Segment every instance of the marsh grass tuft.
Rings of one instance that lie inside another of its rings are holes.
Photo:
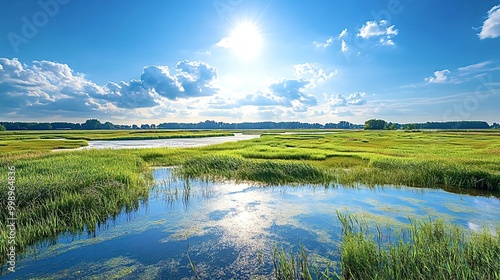
[[[427,187],[440,186],[453,186],[459,188],[471,188],[491,190],[500,190],[500,175],[489,173],[474,166],[464,165],[459,165],[452,162],[425,160],[415,160],[386,158],[372,161],[371,166],[381,170],[390,170],[392,174],[388,174],[389,177],[395,176],[399,177],[400,184],[415,186],[423,186]]]
[[[276,279],[442,279],[500,279],[500,228],[494,233],[489,231],[471,232],[457,226],[446,225],[440,220],[433,221],[429,220],[413,221],[405,227],[386,233],[381,232],[379,224],[372,228],[364,221],[350,214],[343,214],[338,212],[337,215],[342,225],[343,239],[340,245],[341,256],[340,265],[340,277],[328,264],[326,268],[320,270],[308,258],[304,246],[298,254],[288,253],[282,249],[274,248],[273,260],[274,266],[274,274]]]
[[[394,236],[382,236],[379,230],[377,236],[372,235],[365,223],[347,215],[337,214],[343,226],[343,239],[341,247],[341,260],[342,278],[347,279],[500,279],[500,230],[497,230],[496,234],[486,231],[479,233],[466,231],[458,226],[446,225],[440,220],[434,221],[413,221],[408,227],[394,231]]]
[[[196,157],[185,161],[180,170],[180,175],[187,177],[204,177],[212,179],[217,179],[222,178],[249,181],[261,182],[271,184],[306,183],[324,183],[329,180],[328,176],[320,169],[307,163],[286,161],[263,161],[243,159],[233,156],[206,156],[204,157]]]

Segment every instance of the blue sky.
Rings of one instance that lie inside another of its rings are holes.
[[[82,122],[89,118],[125,124],[142,123],[217,121],[235,122],[252,121],[297,121],[327,123],[345,120],[360,124],[371,118],[381,118],[395,122],[412,122],[466,120],[500,122],[500,1],[365,0],[356,1],[336,0],[299,1],[285,0],[219,0],[179,1],[175,0],[117,1],[40,0],[36,1],[1,1],[0,13],[0,121],[65,121]]]

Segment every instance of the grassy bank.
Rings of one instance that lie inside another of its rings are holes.
[[[129,153],[114,153],[110,151],[87,151],[70,153],[26,154],[15,159],[5,157],[1,159],[0,172],[0,182],[7,182],[8,167],[15,166],[15,214],[17,226],[16,238],[17,252],[21,253],[26,247],[44,239],[49,240],[61,232],[78,233],[84,230],[91,232],[101,223],[117,214],[123,209],[130,211],[137,208],[140,200],[147,198],[148,192],[147,182],[149,178],[143,175],[147,165],[141,158]],[[0,219],[0,261],[6,256],[8,235],[7,220],[9,216],[6,207],[2,207]],[[7,205],[8,193],[7,184],[1,183],[0,188],[0,205]]]
[[[469,231],[456,226],[444,225],[442,221],[414,221],[411,225],[395,231],[389,235],[383,234],[380,229],[381,225],[377,225],[373,228],[369,228],[367,224],[350,215],[338,214],[343,228],[343,239],[341,245],[341,258],[340,262],[341,276],[333,271],[331,264],[326,264],[326,268],[318,269],[316,265],[309,260],[305,248],[295,254],[275,249],[274,257],[275,277],[279,279],[444,279],[500,279],[500,228],[494,233],[484,231],[479,233]]]

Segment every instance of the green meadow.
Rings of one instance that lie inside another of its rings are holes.
[[[195,148],[173,148],[65,151],[55,153],[51,149],[67,149],[85,146],[91,140],[161,139],[188,137],[202,137],[232,135],[231,131],[59,131],[55,132],[0,132],[0,182],[7,182],[8,167],[15,166],[15,177],[18,232],[16,238],[18,253],[39,242],[49,242],[61,233],[77,234],[82,231],[93,232],[99,225],[123,210],[132,211],[138,206],[139,201],[147,198],[152,179],[150,168],[156,166],[181,166],[177,171],[180,176],[222,180],[250,181],[276,185],[292,184],[397,185],[420,187],[443,188],[459,191],[469,190],[497,194],[500,190],[500,133],[480,131],[407,132],[403,131],[333,131],[323,134],[281,134],[268,130],[259,138]],[[404,252],[412,252],[416,257],[406,262],[414,264],[430,253],[434,261],[451,265],[450,270],[469,265],[479,269],[498,268],[490,263],[500,263],[500,239],[489,233],[472,236],[453,231],[449,234],[441,224],[426,224],[409,229],[415,243],[438,242],[436,252],[427,252],[425,248],[415,248],[402,241],[386,247],[373,242],[364,231],[345,230],[341,264],[345,279],[361,279],[376,269],[380,279],[395,278],[409,275],[407,279],[420,279],[432,271],[432,265],[426,271],[399,271],[406,269],[398,258],[404,258]],[[8,249],[7,208],[0,209],[0,258],[3,262]],[[277,253],[282,262],[277,265],[291,276],[276,277],[282,279],[301,279],[286,262],[287,256]],[[1,183],[0,188],[1,206],[7,203],[7,184]],[[450,263],[444,260],[452,255],[449,250],[457,250],[462,259]],[[487,253],[488,263],[481,262],[482,253],[489,244],[495,244]],[[475,279],[476,274],[468,270],[459,270]],[[443,270],[443,276],[458,276]],[[307,269],[307,262],[303,262],[303,269]],[[489,275],[498,277],[498,272]]]
[[[264,135],[255,140],[209,146],[187,151],[187,157],[180,153],[171,156],[167,155],[170,151],[142,151],[155,158],[154,163],[159,165],[182,164],[184,174],[190,176],[222,177],[240,180],[248,180],[269,183],[338,183],[350,185],[360,183],[371,185],[388,184],[424,187],[468,188],[500,191],[500,134],[478,132],[465,134],[452,132],[375,132],[357,131],[320,134]]]

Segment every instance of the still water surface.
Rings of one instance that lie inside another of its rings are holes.
[[[61,235],[56,244],[39,249],[36,255],[27,256],[17,262],[17,272],[6,275],[6,279],[48,278],[53,279],[83,279],[93,276],[105,279],[115,277],[122,279],[195,279],[189,263],[188,254],[202,279],[247,279],[260,275],[265,279],[272,275],[272,258],[273,246],[277,244],[287,250],[298,250],[300,242],[308,249],[310,259],[321,265],[324,257],[334,261],[339,261],[338,249],[341,232],[340,224],[336,216],[336,211],[355,213],[367,220],[385,224],[400,225],[408,222],[408,218],[441,218],[448,222],[479,231],[482,227],[493,228],[499,223],[500,211],[500,199],[492,197],[448,193],[442,190],[387,186],[375,188],[362,186],[354,187],[285,186],[265,187],[249,183],[186,181],[174,178],[171,168],[154,169],[155,184],[147,201],[142,203],[138,211],[120,215],[94,236],[85,235],[78,237]]]
[[[155,139],[145,140],[118,140],[96,141],[88,141],[88,146],[75,149],[73,150],[90,149],[107,149],[148,148],[173,147],[176,148],[196,147],[229,142],[235,142],[241,140],[248,140],[260,137],[260,135],[245,135],[241,133],[235,133],[234,136],[208,137],[192,138]]]

